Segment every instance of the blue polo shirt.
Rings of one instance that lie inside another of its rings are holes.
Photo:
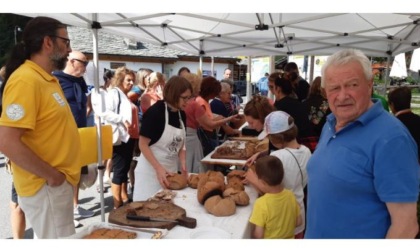
[[[374,105],[357,119],[338,132],[335,131],[336,119],[332,112],[327,118],[316,150],[310,159],[307,166],[308,178],[308,198],[306,238],[384,238],[390,225],[390,217],[385,202],[416,202],[419,192],[419,175],[420,169],[417,157],[417,147],[409,132],[400,121],[384,110],[380,101],[374,99]]]

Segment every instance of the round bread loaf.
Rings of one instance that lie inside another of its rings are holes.
[[[222,199],[220,195],[216,195],[211,197],[207,199],[204,205],[205,209],[210,213],[216,216],[229,216],[235,214],[236,210],[236,206],[234,201],[230,198],[226,198]]]
[[[169,186],[168,188],[172,190],[179,190],[184,189],[187,185],[188,183],[186,178],[184,175],[175,173],[175,174],[172,175],[167,177],[168,183],[169,181]]]
[[[213,181],[206,181],[203,185],[198,187],[197,192],[197,198],[200,204],[204,204],[205,201],[209,198],[216,195],[222,195],[224,190],[224,185],[221,185],[220,183]],[[201,184],[201,179],[200,182],[199,184]]]
[[[242,180],[244,177],[246,173],[245,171],[241,170],[234,170],[230,172],[227,175],[227,180],[228,182],[231,178],[236,177],[240,178]]]
[[[232,188],[227,188],[223,193],[223,197],[226,198],[232,198],[236,205],[243,206],[249,205],[249,203],[250,199],[248,194],[244,191],[240,190],[236,190]]]
[[[226,188],[233,188],[237,190],[243,190],[241,191],[245,190],[244,183],[243,185],[242,179],[241,179],[237,177],[232,177],[232,178],[228,180],[228,184],[227,184]]]
[[[199,181],[199,179],[200,179],[198,174],[190,174],[188,180],[188,186],[194,189],[197,189]]]

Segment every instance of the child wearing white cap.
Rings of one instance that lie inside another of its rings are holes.
[[[298,129],[294,123],[294,119],[288,114],[282,111],[274,111],[268,115],[265,119],[263,131],[258,138],[262,139],[267,136],[270,141],[278,150],[271,152],[270,155],[278,157],[283,163],[285,173],[283,182],[285,188],[291,190],[294,194],[300,206],[302,220],[302,224],[295,229],[295,238],[303,238],[305,227],[305,215],[304,192],[307,182],[307,175],[306,166],[312,152],[305,146],[298,143],[296,138],[298,133]],[[252,184],[258,188],[258,179],[251,173],[247,173],[247,180]],[[246,161],[248,165],[254,163],[257,158],[264,153],[257,153]]]

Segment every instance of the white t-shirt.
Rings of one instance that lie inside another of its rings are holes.
[[[304,198],[304,194],[303,190],[307,183],[307,163],[311,155],[310,149],[301,144],[299,149],[286,148],[273,151],[270,155],[278,158],[282,161],[284,172],[283,184],[285,188],[291,190],[294,194],[300,206],[301,213],[302,219],[302,224],[295,229],[295,234],[302,232],[305,228],[305,215]],[[294,155],[299,163],[299,166],[293,156]]]

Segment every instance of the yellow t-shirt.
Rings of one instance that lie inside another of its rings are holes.
[[[266,193],[255,201],[252,214],[249,221],[259,227],[264,227],[264,239],[277,238],[282,238],[293,239],[296,226],[296,220],[300,213],[300,209],[298,204],[294,195],[290,190],[284,189],[282,192],[275,194]]]
[[[58,80],[52,75],[46,72],[36,64],[30,60],[26,60],[10,77],[4,91],[3,98],[3,109],[0,121],[0,125],[10,127],[27,129],[21,139],[37,156],[61,172],[66,175],[67,181],[73,185],[76,185],[80,179],[81,146],[77,126]],[[28,172],[12,162],[13,170],[13,181],[19,196],[33,196],[43,186],[46,180]]]

